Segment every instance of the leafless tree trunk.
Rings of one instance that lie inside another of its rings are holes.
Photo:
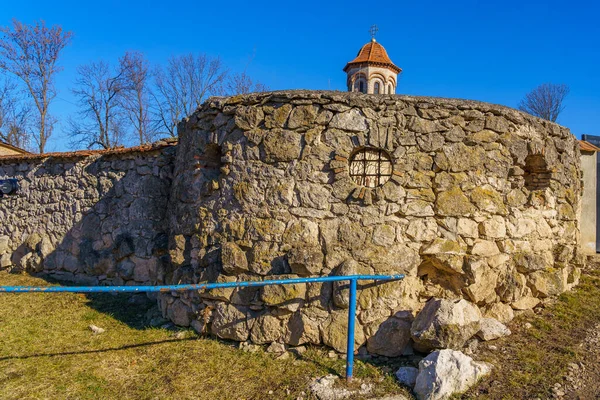
[[[176,125],[184,117],[192,113],[208,96],[219,93],[225,80],[227,72],[218,58],[211,58],[205,54],[187,55],[171,57],[165,69],[157,67],[155,71],[155,91],[154,95],[155,101],[155,112],[160,130],[176,137]]]
[[[538,117],[555,122],[564,108],[563,102],[570,90],[568,86],[564,84],[559,84],[545,83],[530,91],[520,103],[518,108],[521,110]]]
[[[30,109],[17,94],[17,84],[8,80],[0,83],[0,140],[11,145],[24,149],[28,149],[30,144],[30,134],[28,130],[28,120],[30,113]]]
[[[46,27],[44,21],[37,22],[33,25],[26,25],[13,19],[13,27],[0,27],[0,68],[13,74],[22,81],[33,101],[38,112],[37,121],[38,134],[34,138],[38,146],[40,153],[44,152],[47,141],[51,135],[55,120],[49,115],[48,110],[50,104],[56,95],[54,84],[55,75],[62,69],[57,65],[60,52],[71,42],[72,32],[64,32],[60,26]]]
[[[149,80],[150,79],[148,62],[142,53],[138,52],[126,52],[124,56],[120,58],[120,67],[123,79],[123,83],[124,89],[121,98],[122,104],[128,119],[132,125],[140,145],[152,141],[153,137],[153,127],[149,112],[150,99]]]
[[[99,61],[78,67],[78,77],[72,92],[76,97],[80,108],[77,119],[70,119],[70,134],[76,145],[84,145],[89,148],[96,146],[106,149],[115,147],[122,143],[125,129],[123,112],[120,106],[120,97],[124,91],[123,80],[123,73],[119,70],[113,72],[107,62]]]

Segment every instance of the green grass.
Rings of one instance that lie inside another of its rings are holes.
[[[313,378],[331,373],[343,376],[345,361],[326,357],[327,351],[312,347],[300,358],[277,360],[265,352],[246,353],[236,349],[235,344],[198,336],[187,330],[183,338],[177,338],[172,330],[145,327],[145,314],[149,306],[128,303],[128,296],[32,293],[28,294],[0,294],[0,399],[192,399],[295,399],[300,396],[311,398],[306,387]],[[517,319],[510,327],[514,334],[492,343],[500,349],[496,351],[484,351],[477,356],[496,365],[492,375],[463,397],[482,399],[550,398],[552,386],[566,374],[567,363],[582,360],[579,344],[586,335],[586,331],[600,322],[600,271],[583,273],[580,285],[573,291],[562,295],[539,315],[525,318],[533,325],[530,329],[523,328],[523,319]],[[357,361],[355,366],[356,384],[374,381],[377,391],[374,395],[405,393],[396,383],[392,373],[394,360],[388,365],[375,366]],[[25,275],[0,274],[0,285],[46,285],[45,281]],[[88,328],[90,323],[105,328],[105,334],[93,335]]]
[[[493,363],[496,367],[491,376],[463,397],[482,399],[513,399],[550,398],[552,386],[566,375],[568,363],[580,361],[583,356],[579,344],[590,329],[600,322],[600,270],[583,273],[580,285],[573,291],[562,294],[555,303],[545,308],[541,314],[516,320],[510,327],[514,334],[494,343],[501,351],[486,351],[481,355],[485,360]],[[524,319],[530,322],[532,326],[529,330],[523,327]]]
[[[307,387],[312,378],[332,373],[344,376],[345,361],[327,358],[325,350],[310,348],[302,357],[279,360],[264,352],[246,353],[239,350],[232,344],[209,338],[200,338],[191,331],[185,331],[184,338],[178,339],[172,330],[145,327],[145,312],[150,307],[128,303],[125,295],[100,295],[90,296],[75,294],[28,293],[24,294],[0,294],[0,399],[7,399],[249,399],[295,399],[305,393],[304,398],[310,398]],[[392,375],[381,368],[357,361],[355,366],[356,386],[363,382],[376,382],[377,395],[405,393],[396,383]],[[0,273],[0,285],[48,285],[43,280],[25,275]],[[88,328],[91,323],[106,329],[105,333],[95,336]]]

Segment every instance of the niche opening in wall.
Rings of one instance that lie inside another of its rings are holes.
[[[549,187],[550,183],[551,173],[544,158],[543,154],[529,154],[525,160],[525,165],[524,170],[525,186],[529,191],[543,190]]]
[[[218,144],[210,143],[205,146],[201,154],[196,157],[198,161],[198,167],[202,172],[205,177],[209,180],[218,179],[222,165],[222,152],[221,148]]]
[[[355,183],[360,186],[372,188],[383,185],[391,178],[393,171],[391,157],[385,150],[376,148],[362,148],[355,151],[351,156],[349,162],[349,172],[350,176]]]

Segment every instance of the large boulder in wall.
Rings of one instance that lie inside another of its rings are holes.
[[[480,330],[480,321],[482,317],[480,310],[477,306],[463,299],[457,301],[431,298],[415,319],[411,327],[411,335],[415,343],[414,348],[420,351],[427,352],[432,350],[449,348],[454,349],[459,349],[463,347],[467,341]]]

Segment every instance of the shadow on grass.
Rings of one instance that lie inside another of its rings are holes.
[[[126,345],[121,346],[90,350],[82,350],[51,353],[40,353],[20,355],[0,357],[0,361],[15,360],[20,360],[44,357],[54,357],[76,355],[91,354],[125,350],[134,348],[138,348],[175,342],[196,340],[196,338],[190,337],[192,338],[174,339],[167,339],[159,341],[150,342]]]
[[[156,300],[151,299],[144,293],[118,293],[87,293],[83,294],[88,300],[87,306],[101,313],[108,315],[134,329],[140,330],[155,327],[151,323],[149,316],[160,316],[160,312]],[[35,276],[43,279],[51,284],[63,286],[67,287],[72,286],[80,286],[79,284],[68,281],[62,281],[45,274],[36,274]],[[168,321],[159,317],[165,323]],[[60,295],[60,293],[54,293],[54,295]]]
[[[149,321],[148,315],[160,315],[156,301],[147,297],[146,293],[88,293],[82,294],[89,301],[84,305],[100,313],[108,315],[134,329],[141,330],[157,327]],[[319,346],[310,346],[317,350],[304,353],[296,353],[295,357],[301,361],[315,365],[321,370],[341,377],[345,377],[346,360],[341,358],[329,358],[324,352],[329,349]],[[413,365],[404,358],[379,360],[380,359],[363,359],[357,356],[355,364],[355,376],[359,377],[364,374],[368,375],[371,368],[377,369],[385,375],[390,375],[399,365]],[[99,353],[129,349],[173,342],[184,339],[167,339],[167,340],[102,349],[9,356],[0,358],[0,361],[7,360],[62,356]],[[239,342],[219,338],[210,334],[204,334],[199,337],[219,342],[231,348],[238,348]],[[52,284],[64,286],[78,286],[80,285],[69,281],[63,281],[47,275],[36,275]],[[359,290],[363,290],[387,283],[387,281],[360,283]],[[162,324],[173,330],[180,329],[164,319]],[[339,290],[349,290],[349,284],[345,282],[339,284]],[[318,300],[318,295],[311,299],[312,301]]]

